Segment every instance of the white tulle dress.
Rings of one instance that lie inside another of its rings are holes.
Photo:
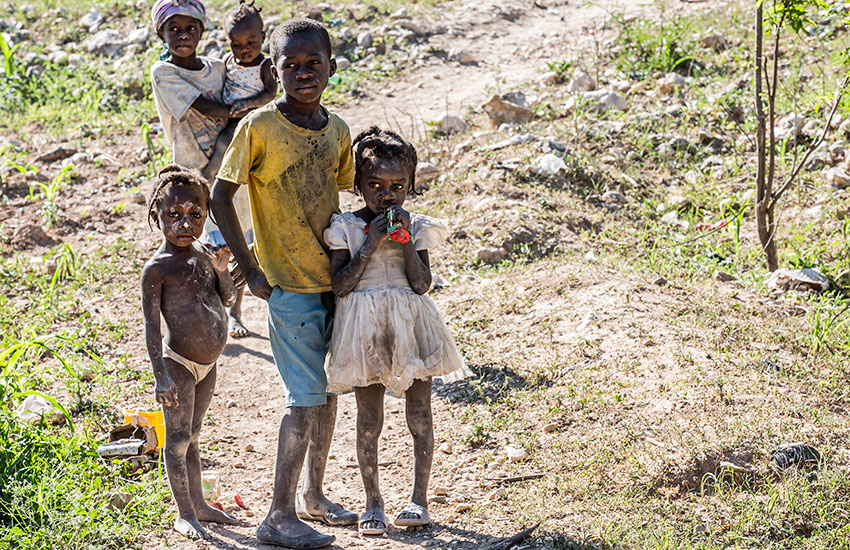
[[[429,296],[416,294],[411,288],[405,272],[402,245],[388,239],[370,259],[356,288],[337,302],[333,333],[326,362],[329,392],[339,393],[358,387],[381,383],[395,396],[400,397],[416,379],[440,376],[445,383],[468,377],[470,373],[463,360],[446,325]],[[332,216],[330,225],[324,232],[324,238],[331,250],[348,250],[352,257],[358,254],[367,237],[365,230],[367,223],[350,212]],[[443,222],[423,215],[411,214],[411,237],[416,250],[430,250],[444,242],[447,230]]]

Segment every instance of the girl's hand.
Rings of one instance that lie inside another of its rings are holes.
[[[156,382],[155,391],[156,401],[161,404],[167,406],[178,406],[178,401],[177,386],[169,376],[165,375],[163,379]]]
[[[246,100],[236,100],[230,107],[230,118],[236,118],[243,114],[252,108],[252,105]]]
[[[367,243],[371,243],[371,245],[376,247],[388,237],[387,230],[389,223],[385,213],[377,215],[369,224],[368,229]]]
[[[403,228],[409,232],[410,228],[410,224],[411,218],[410,213],[405,210],[399,205],[392,205],[386,210],[394,212],[393,213],[396,221],[401,224]]]

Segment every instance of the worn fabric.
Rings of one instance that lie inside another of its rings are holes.
[[[355,289],[337,301],[334,330],[326,363],[329,391],[336,393],[381,382],[394,396],[401,396],[412,384],[414,380],[440,376],[445,383],[468,377],[470,373],[434,303],[429,296],[416,294],[410,287],[404,267],[403,245],[387,239],[371,257]],[[354,258],[366,240],[366,223],[351,212],[332,216],[330,227],[323,233],[330,250],[347,250]],[[431,250],[445,240],[447,229],[439,220],[422,215],[413,214],[411,220],[411,236],[416,250]]]
[[[300,127],[287,120],[273,102],[251,112],[241,121],[217,175],[219,179],[248,187],[258,260],[270,284],[288,291],[309,293],[330,291],[330,260],[322,235],[333,214],[339,212],[339,190],[352,187],[354,171],[349,128],[342,119],[328,112],[328,123],[320,130],[311,130]]]
[[[189,70],[165,61],[156,61],[151,69],[151,79],[156,107],[168,142],[173,154],[173,162],[185,167],[203,170],[213,153],[218,135],[226,127],[227,119],[207,116],[192,108],[192,104],[200,97],[220,101],[225,78],[225,67],[221,60],[205,57],[199,57],[204,66],[198,70]]]
[[[186,358],[178,353],[168,346],[163,338],[162,345],[162,356],[171,360],[179,364],[188,370],[194,377],[196,384],[203,380],[216,365],[216,362],[205,364],[199,363]]]
[[[163,24],[171,17],[175,15],[185,15],[199,20],[202,24],[202,28],[206,26],[206,12],[205,5],[199,0],[157,0],[154,4],[151,10],[151,17],[155,31],[159,31]]]
[[[316,406],[325,404],[327,399],[327,380],[323,369],[329,337],[332,331],[333,314],[328,308],[328,304],[333,304],[332,299],[327,299],[320,293],[302,293],[285,291],[275,286],[268,302],[269,339],[274,360],[287,391],[286,406]]]
[[[224,103],[231,104],[238,100],[250,98],[260,93],[265,89],[265,85],[262,80],[261,72],[264,65],[271,62],[270,58],[266,57],[258,64],[254,66],[243,66],[238,63],[232,53],[228,53],[223,59],[226,69],[226,78],[222,95]]]

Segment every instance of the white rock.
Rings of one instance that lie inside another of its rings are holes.
[[[528,452],[523,448],[518,448],[511,446],[506,446],[504,450],[506,456],[510,462],[518,462],[524,460],[528,457]]]
[[[488,501],[496,501],[503,498],[507,496],[507,492],[505,488],[501,487],[491,492],[487,497]]]
[[[416,169],[416,184],[425,184],[437,178],[441,172],[437,166],[429,162],[418,162]]]
[[[560,76],[556,71],[551,71],[545,73],[538,78],[538,81],[541,86],[550,86],[556,84],[560,81]]]
[[[411,32],[415,35],[420,36],[427,34],[427,29],[422,22],[408,19],[401,19],[396,22],[396,25],[401,28]]]
[[[596,89],[596,84],[592,77],[582,68],[576,68],[574,71],[573,76],[569,85],[569,91],[574,92],[584,92],[591,91]]]
[[[358,35],[356,41],[357,45],[362,48],[367,48],[371,46],[374,40],[373,36],[371,32],[365,31]]]
[[[150,37],[151,33],[148,27],[139,27],[130,32],[127,39],[128,43],[133,44],[145,45]]]
[[[850,175],[843,168],[837,167],[832,167],[827,173],[827,181],[834,186],[840,188],[844,188],[850,186]]]
[[[767,279],[766,283],[768,287],[783,290],[794,290],[820,292],[825,291],[829,289],[829,279],[814,268],[805,268],[803,269],[778,269]]]
[[[582,96],[594,102],[588,106],[590,110],[601,112],[605,112],[613,108],[622,111],[626,110],[627,103],[624,97],[618,93],[610,90],[600,90],[586,93]]]
[[[55,64],[60,65],[68,63],[69,57],[70,57],[68,53],[61,50],[50,52],[47,58],[49,62]]]
[[[621,205],[626,203],[626,199],[625,195],[616,191],[608,191],[603,193],[600,199],[602,202]]]
[[[465,132],[469,129],[469,126],[464,119],[456,115],[444,114],[439,120],[437,126],[439,130],[447,134],[453,134]]]
[[[584,257],[586,261],[596,261],[597,257],[594,251],[590,250],[585,254],[585,256]]]
[[[538,158],[535,164],[536,173],[544,175],[553,176],[557,174],[562,170],[566,171],[567,167],[563,159],[551,153],[548,153]]]
[[[125,45],[122,35],[116,29],[108,29],[97,32],[86,41],[86,48],[88,52],[113,57],[117,55]]]
[[[93,33],[97,28],[105,19],[104,15],[96,9],[93,9],[79,19],[78,24],[81,28],[84,28]]]
[[[441,445],[437,450],[445,454],[452,454],[453,450],[451,443],[446,442]]]
[[[337,70],[340,71],[347,69],[352,65],[349,59],[343,56],[339,56],[334,59],[336,59],[337,66]]]
[[[462,64],[471,64],[475,62],[475,57],[469,52],[461,49],[453,48],[448,53],[448,59]]]

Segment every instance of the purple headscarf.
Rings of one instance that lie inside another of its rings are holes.
[[[204,28],[206,25],[206,12],[204,4],[201,0],[157,0],[153,6],[151,12],[151,17],[154,25],[154,29],[158,32],[164,23],[171,17],[175,15],[185,15],[197,19],[201,22]]]

